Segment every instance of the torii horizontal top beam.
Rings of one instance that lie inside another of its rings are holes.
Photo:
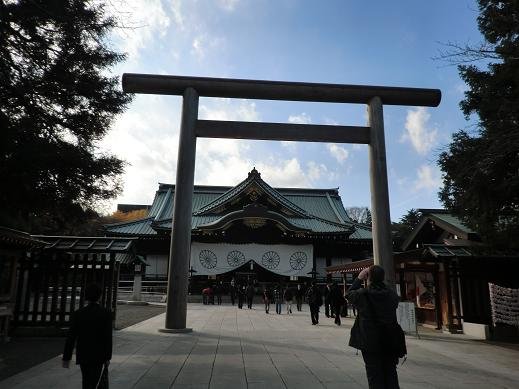
[[[190,87],[195,89],[199,96],[273,100],[280,100],[368,104],[373,97],[379,97],[383,104],[390,105],[423,106],[437,107],[441,100],[441,91],[437,89],[355,85],[291,82],[217,78],[125,73],[122,78],[123,91],[130,93],[182,95],[186,89]]]

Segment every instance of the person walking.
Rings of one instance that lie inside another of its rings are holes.
[[[238,308],[241,309],[242,309],[244,300],[245,298],[245,285],[238,285],[237,295],[238,299]]]
[[[233,277],[230,283],[230,294],[231,302],[233,306],[235,305],[236,293],[236,287],[234,278]]]
[[[268,314],[269,314],[270,305],[272,298],[270,290],[266,287],[264,287],[263,294],[263,299],[265,307],[265,313]]]
[[[210,304],[209,303],[209,287],[202,289],[202,301],[204,305]]]
[[[290,287],[287,287],[284,292],[284,299],[286,304],[287,314],[292,314],[292,308],[291,310],[293,298],[293,292]]]
[[[330,313],[333,317],[333,312],[330,312],[330,311],[331,303],[330,294],[331,290],[330,285],[328,282],[325,286],[324,291],[324,297],[325,311],[325,315],[328,319],[330,317]]]
[[[280,285],[277,285],[274,290],[274,300],[276,307],[276,312],[277,314],[281,314],[282,306],[282,293]]]
[[[341,326],[341,318],[342,308],[345,303],[345,299],[342,292],[339,286],[334,281],[330,289],[330,301],[331,305],[335,318],[335,324]]]
[[[303,288],[302,288],[300,284],[298,284],[295,293],[296,297],[296,301],[297,311],[302,311],[302,305],[304,294]]]
[[[254,294],[254,285],[253,287],[252,283],[249,283],[246,289],[246,293],[248,309],[252,309],[252,306]]]
[[[396,367],[398,362],[398,358],[403,356],[407,353],[405,343],[405,336],[397,321],[396,315],[399,299],[398,295],[384,283],[385,273],[382,267],[375,265],[362,271],[354,281],[346,296],[347,300],[356,307],[358,313],[351,331],[349,346],[361,350],[365,366],[368,381],[370,389],[398,389],[399,385]],[[367,280],[368,288],[362,288],[364,280]]]
[[[108,389],[108,368],[112,355],[112,313],[107,309],[100,306],[98,302],[102,294],[102,289],[98,285],[90,284],[85,289],[85,298],[87,305],[74,312],[71,319],[71,324],[66,341],[62,359],[62,366],[69,369],[74,347],[76,350],[76,364],[80,365],[82,376],[82,385],[83,389]]]
[[[322,304],[322,296],[321,292],[315,282],[314,280],[308,290],[306,295],[307,301],[310,307],[310,310],[312,325],[317,325],[319,322],[319,309]]]
[[[222,301],[223,285],[221,281],[218,283],[217,283],[214,289],[214,292],[217,298],[217,305],[221,305]]]

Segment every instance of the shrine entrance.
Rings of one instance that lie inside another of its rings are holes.
[[[369,149],[370,179],[374,262],[385,269],[388,284],[394,287],[395,277],[392,253],[392,245],[383,118],[383,105],[438,106],[441,100],[441,91],[436,89],[290,82],[192,77],[124,73],[122,79],[123,91],[129,93],[182,95],[183,99],[178,156],[168,275],[168,302],[164,332],[187,332],[186,323],[189,264],[191,245],[191,233],[192,203],[197,137],[319,142],[367,144]],[[296,124],[198,120],[199,96],[210,97],[367,104],[368,126],[351,126]]]

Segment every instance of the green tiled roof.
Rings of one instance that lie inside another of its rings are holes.
[[[460,218],[457,217],[449,213],[431,213],[430,215],[442,220],[447,223],[464,232],[468,234],[472,233],[475,234],[476,232],[471,229],[464,224],[463,223]]]
[[[320,234],[333,233],[350,233],[353,227],[354,231],[349,239],[368,240],[372,238],[370,228],[353,222],[349,218],[343,205],[337,189],[272,188],[252,171],[246,180],[234,187],[218,186],[202,186],[196,185],[194,188],[192,208],[193,212],[192,223],[192,228],[196,229],[200,226],[212,223],[220,219],[223,215],[210,212],[239,195],[247,186],[252,184],[252,181],[268,195],[281,205],[293,212],[292,216],[283,215],[291,224]],[[157,230],[165,229],[170,230],[173,207],[175,186],[170,184],[159,184],[153,203],[146,218],[130,222],[114,224],[105,226],[107,233],[125,235],[137,235],[144,236],[157,235]]]
[[[105,228],[108,232],[113,234],[128,235],[140,235],[138,236],[147,235],[157,235],[157,233],[151,226],[152,221],[153,223],[153,218],[147,218],[139,220],[114,224],[106,225]]]
[[[269,196],[296,214],[303,216],[308,216],[308,212],[295,204],[265,182],[260,178],[260,174],[254,169],[249,174],[247,178],[237,185],[224,193],[221,196],[194,212],[194,214],[207,214],[235,198],[239,197],[244,190],[248,187],[255,184]]]
[[[431,254],[435,257],[462,257],[473,256],[469,251],[462,247],[449,246],[437,244],[433,244],[429,245],[426,245]]]

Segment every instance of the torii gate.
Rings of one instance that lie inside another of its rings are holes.
[[[122,78],[123,92],[132,93],[182,95],[183,99],[176,181],[169,262],[166,318],[164,332],[187,332],[192,329],[186,328],[188,276],[190,256],[192,204],[197,137],[345,143],[369,144],[370,181],[374,263],[384,267],[388,284],[394,287],[395,281],[392,247],[383,117],[383,104],[390,105],[425,106],[437,107],[441,100],[441,90],[435,89],[329,84],[175,76],[125,73]],[[367,104],[368,114],[368,126],[352,126],[293,124],[198,120],[199,96],[233,98]]]

